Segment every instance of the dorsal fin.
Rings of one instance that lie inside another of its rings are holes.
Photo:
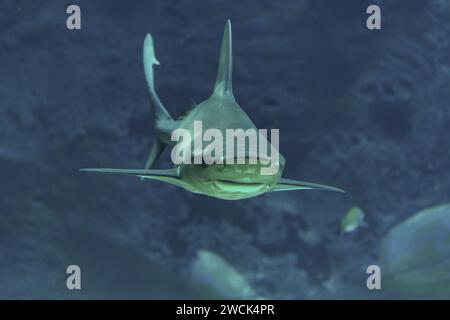
[[[215,85],[213,95],[228,95],[233,96],[232,85],[232,38],[231,23],[229,18],[226,23],[225,29],[222,41],[219,59],[218,71]]]

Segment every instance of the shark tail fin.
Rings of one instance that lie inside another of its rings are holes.
[[[152,38],[151,34],[147,34],[144,41],[143,52],[143,58],[144,70],[151,100],[151,106],[154,116],[155,126],[154,124],[155,132],[155,136],[152,147],[145,166],[145,170],[151,168],[164,150],[166,145],[160,138],[163,135],[160,133],[167,131],[167,127],[173,123],[173,119],[160,100],[156,92],[154,82],[154,74],[153,65],[159,65],[159,62],[156,57]]]
[[[221,46],[220,52],[218,69],[216,81],[214,89],[213,95],[228,95],[233,96],[232,83],[232,38],[231,23],[229,18],[226,23]]]
[[[273,191],[280,191],[303,190],[314,189],[318,190],[331,191],[345,193],[345,191],[341,189],[331,186],[313,183],[295,180],[282,178],[272,190]]]
[[[155,116],[156,121],[162,118],[168,119],[172,120],[172,118],[160,100],[156,92],[154,84],[154,78],[153,65],[158,65],[160,64],[155,55],[153,40],[151,34],[147,34],[144,41],[143,56],[144,70],[147,83],[150,95],[152,101],[152,105]]]

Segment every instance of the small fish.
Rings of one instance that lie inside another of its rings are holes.
[[[355,207],[350,208],[346,214],[341,221],[341,234],[345,233],[349,233],[354,231],[358,228],[362,226],[366,226],[367,225],[365,221],[364,222],[364,217],[365,215],[363,211],[360,207],[354,206]]]

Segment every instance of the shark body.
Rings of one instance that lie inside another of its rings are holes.
[[[148,33],[144,42],[144,69],[155,120],[155,135],[152,148],[144,169],[89,168],[80,170],[103,173],[122,174],[136,176],[142,179],[150,179],[162,181],[179,186],[192,192],[228,200],[235,200],[254,197],[267,192],[312,189],[344,192],[343,190],[330,186],[282,178],[282,173],[286,162],[283,156],[279,153],[277,169],[272,175],[262,175],[260,170],[262,165],[259,161],[255,164],[242,164],[215,163],[210,165],[200,164],[187,164],[183,163],[171,169],[159,170],[151,169],[167,145],[174,145],[174,141],[171,141],[171,133],[178,128],[186,129],[194,135],[194,121],[201,121],[204,129],[214,128],[224,132],[228,128],[252,129],[256,130],[256,126],[235,100],[232,88],[232,45],[231,24],[229,19],[225,27],[220,53],[218,71],[213,93],[208,99],[197,105],[193,104],[187,111],[185,115],[177,119],[173,119],[160,100],[155,90],[154,81],[153,66],[159,64],[155,55],[152,36]],[[245,158],[253,156],[246,151]]]

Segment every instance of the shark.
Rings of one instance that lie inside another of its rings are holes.
[[[276,169],[270,174],[261,174],[261,168],[265,165],[263,159],[259,159],[255,162],[246,161],[222,162],[218,162],[210,164],[203,163],[182,163],[169,169],[154,169],[154,165],[166,147],[175,145],[171,138],[172,132],[178,128],[183,128],[193,133],[195,121],[201,121],[204,129],[214,128],[223,132],[229,128],[256,129],[255,125],[235,99],[232,86],[232,32],[230,19],[227,19],[220,49],[217,75],[213,91],[210,97],[198,104],[192,103],[180,117],[173,118],[162,103],[155,89],[154,76],[154,66],[160,64],[155,54],[152,34],[148,33],[145,38],[143,48],[143,57],[144,71],[150,97],[154,120],[154,133],[153,144],[144,169],[94,168],[85,168],[79,170],[84,171],[111,174],[131,175],[145,180],[149,179],[165,182],[185,189],[191,192],[225,200],[237,200],[255,197],[268,192],[272,192],[315,189],[328,191],[341,192],[346,192],[337,187],[285,178],[281,177],[287,160],[280,154],[277,158]],[[259,156],[247,151],[235,157],[250,158]]]

